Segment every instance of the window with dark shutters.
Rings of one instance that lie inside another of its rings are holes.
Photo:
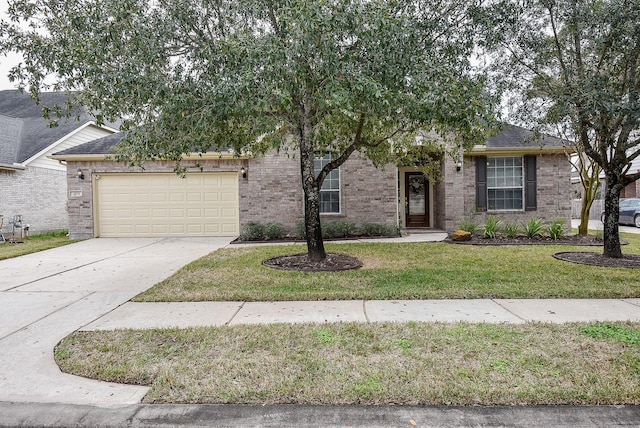
[[[525,177],[525,211],[532,211],[537,210],[537,188],[536,155],[524,155]]]
[[[476,175],[476,211],[487,211],[487,158],[482,156],[475,157]]]

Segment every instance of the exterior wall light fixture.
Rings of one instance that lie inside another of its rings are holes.
[[[456,171],[459,172],[461,171],[462,166],[462,162],[460,161],[458,161],[456,165]]]
[[[247,170],[243,165],[240,170],[240,173],[243,179],[246,179],[247,177]]]
[[[80,180],[84,180],[85,177],[83,172],[79,167],[77,170],[77,176]]]

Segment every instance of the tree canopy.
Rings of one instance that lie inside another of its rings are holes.
[[[606,178],[604,246],[604,255],[612,257],[622,257],[618,232],[618,215],[619,193],[628,184],[640,178],[640,171],[630,171],[631,162],[640,155],[640,2],[633,0],[537,0],[526,2],[508,0],[493,3],[488,21],[487,45],[498,46],[500,71],[509,77],[519,109],[519,116],[523,121],[547,127],[559,127],[563,133],[575,137],[577,149],[601,168]]]
[[[11,23],[3,22],[2,50],[22,51],[24,62],[11,75],[28,86],[35,97],[44,88],[79,91],[78,100],[107,119],[125,118],[124,128],[135,129],[119,149],[119,157],[137,163],[150,159],[163,158],[179,161],[183,154],[225,148],[258,154],[273,148],[291,151],[300,157],[309,255],[316,259],[324,258],[319,219],[318,194],[324,178],[357,150],[379,166],[409,155],[418,131],[434,130],[444,135],[453,135],[466,147],[483,140],[487,124],[491,123],[494,98],[487,92],[483,76],[474,72],[469,60],[476,39],[473,17],[482,1],[450,0],[142,0],[14,0],[10,7]],[[316,178],[312,164],[315,154],[333,152],[332,160]],[[26,31],[19,22],[27,22],[32,26]]]

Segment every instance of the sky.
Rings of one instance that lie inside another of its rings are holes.
[[[7,76],[10,68],[16,65],[20,62],[20,56],[17,54],[11,54],[8,56],[4,56],[0,55],[0,90],[13,89],[17,88],[17,84],[10,82]],[[6,13],[8,5],[7,0],[0,0],[0,19],[4,19],[7,17]]]

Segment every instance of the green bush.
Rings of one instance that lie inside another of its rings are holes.
[[[325,238],[334,238],[341,237],[336,222],[323,222],[321,223],[322,233],[322,237]]]
[[[346,221],[339,221],[341,222],[337,222],[337,228],[340,234],[340,236],[344,237],[348,237],[353,236],[356,234],[356,227],[354,223]]]
[[[306,233],[305,222],[303,218],[296,223],[296,227],[295,232],[296,236],[302,239],[306,239]]]
[[[391,225],[376,223],[368,223],[366,222],[361,224],[360,229],[360,233],[364,236],[398,236],[399,232],[397,227]]]
[[[255,222],[248,222],[243,229],[240,235],[240,239],[243,241],[248,241],[265,240],[265,228],[262,224]]]
[[[502,225],[502,221],[493,216],[488,216],[484,228],[484,236],[487,238],[495,238],[500,229],[501,225]]]
[[[472,234],[475,234],[481,231],[482,229],[481,225],[470,216],[466,217],[460,224],[458,229],[463,230]]]
[[[528,238],[532,238],[537,236],[541,236],[543,229],[544,224],[542,218],[531,218],[528,222],[524,224],[523,229],[524,233]]]
[[[264,230],[264,235],[266,240],[282,239],[286,236],[286,232],[283,225],[280,223],[268,223]]]
[[[513,223],[506,223],[504,226],[504,233],[506,237],[511,238],[515,238],[518,233],[519,229],[517,224]]]
[[[549,226],[548,229],[549,236],[553,239],[556,240],[565,235],[566,232],[564,228],[564,220],[560,219],[554,219]]]

